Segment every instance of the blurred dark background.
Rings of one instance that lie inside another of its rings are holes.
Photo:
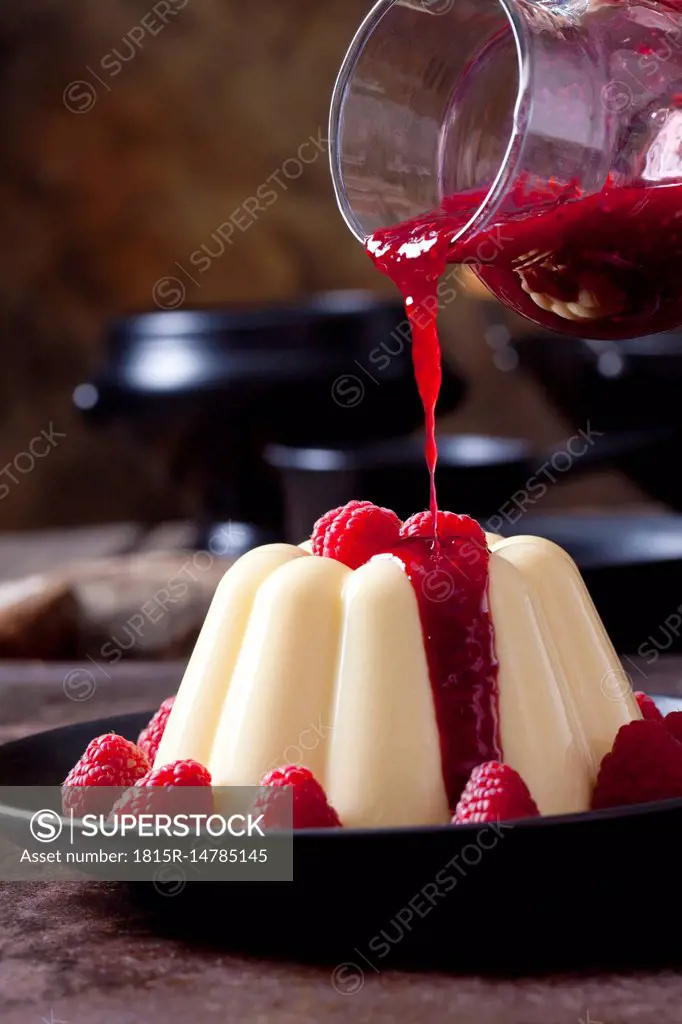
[[[310,144],[304,153],[311,161],[294,180],[281,172],[306,140],[325,140],[330,90],[345,48],[368,6],[365,0],[330,5],[306,0],[248,5],[226,0],[173,0],[150,6],[147,0],[110,0],[105,6],[78,0],[29,0],[0,10],[0,302],[3,343],[0,466],[6,466],[49,423],[66,438],[0,502],[0,527],[13,529],[141,518],[171,518],[192,515],[198,502],[190,472],[178,483],[167,474],[163,438],[142,449],[119,423],[93,431],[72,406],[73,386],[92,377],[103,362],[105,324],[121,311],[153,309],[156,282],[173,276],[183,283],[180,306],[298,299],[320,289],[368,288],[391,296],[391,286],[380,278],[342,222],[332,194],[326,152]],[[568,427],[532,380],[516,370],[515,355],[485,330],[491,318],[506,321],[513,336],[519,326],[490,304],[461,296],[442,315],[446,356],[470,385],[464,403],[442,420],[442,429],[519,436],[543,446],[566,435]],[[617,504],[637,498],[637,488],[618,473],[605,471],[551,490],[542,504]],[[248,197],[267,194],[270,204],[250,220],[238,214],[230,245],[215,234]],[[204,243],[214,253],[207,268],[189,261]],[[156,293],[166,307],[178,300],[171,283]]]

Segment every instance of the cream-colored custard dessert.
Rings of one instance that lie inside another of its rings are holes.
[[[229,569],[218,588],[182,682],[155,759],[155,766],[192,758],[209,768],[214,786],[257,785],[266,772],[282,764],[301,763],[313,773],[344,826],[400,826],[448,823],[471,771],[486,761],[504,762],[520,774],[542,815],[588,810],[599,765],[623,725],[642,717],[632,693],[615,694],[607,682],[619,676],[620,664],[573,560],[554,543],[535,537],[502,538],[484,534],[469,517],[443,513],[436,540],[426,514],[401,523],[369,516],[362,534],[362,516],[327,523],[309,545],[268,544],[246,554]]]

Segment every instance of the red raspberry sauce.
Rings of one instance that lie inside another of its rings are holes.
[[[485,198],[485,189],[445,199],[442,209],[420,219],[375,233],[367,241],[368,255],[401,291],[411,325],[415,378],[425,411],[426,460],[430,476],[430,508],[437,523],[435,409],[441,383],[441,354],[437,331],[437,282],[447,263],[472,263],[480,279],[517,311],[541,326],[590,338],[619,338],[661,331],[682,324],[682,292],[679,286],[679,269],[682,264],[682,183],[622,187],[609,180],[598,194],[583,195],[574,183],[536,183],[522,177],[511,191],[504,216],[493,217],[485,230],[451,242]],[[472,769],[486,760],[502,760],[498,737],[497,672],[492,625],[487,603],[488,554],[482,532],[481,543],[444,538],[406,540],[391,550],[410,577],[418,600],[440,734],[443,774],[450,804],[453,809]],[[582,294],[602,292],[606,283],[610,314],[576,323],[539,307],[521,286],[566,302],[576,302]]]
[[[417,538],[400,541],[389,554],[401,562],[413,586],[419,608],[440,739],[443,776],[450,807],[453,812],[473,768],[485,761],[502,759],[498,734],[497,660],[495,656],[493,630],[487,599],[489,552],[482,530],[478,539],[442,537],[436,551],[433,539]]]
[[[451,231],[443,231],[441,223],[437,220],[431,224],[424,222],[419,225],[420,238],[409,225],[402,225],[393,230],[376,233],[367,240],[367,251],[379,269],[383,271],[401,291],[412,332],[412,354],[416,383],[424,409],[426,434],[425,451],[427,466],[430,476],[430,511],[435,522],[437,509],[435,474],[437,459],[437,445],[435,435],[435,409],[442,381],[441,352],[437,331],[437,284],[446,264]],[[404,258],[401,251],[404,245],[409,248],[409,257]]]
[[[509,194],[507,212],[493,216],[484,230],[450,241],[485,199],[485,188],[444,199],[442,209],[425,217],[374,233],[367,241],[367,250],[375,265],[400,288],[412,326],[418,386],[431,398],[439,376],[440,359],[432,351],[428,357],[429,370],[420,382],[417,361],[423,366],[435,340],[436,284],[447,263],[471,265],[481,280],[514,310],[543,327],[567,334],[600,339],[633,337],[675,328],[682,323],[682,298],[678,285],[682,254],[682,181],[672,181],[654,185],[619,186],[609,178],[600,192],[585,196],[573,182],[535,182],[521,177]],[[580,290],[596,291],[605,278],[622,301],[611,315],[574,321],[539,307],[521,285],[568,302],[578,301]]]
[[[682,324],[682,292],[679,287],[679,271],[682,266],[682,183],[621,187],[609,180],[598,194],[583,195],[574,183],[536,182],[521,177],[510,193],[508,213],[493,218],[483,231],[451,241],[486,197],[485,189],[446,198],[441,211],[376,233],[367,239],[366,249],[375,264],[401,291],[411,325],[415,376],[425,413],[427,467],[430,474],[430,508],[434,515],[437,507],[435,481],[437,449],[435,437],[435,408],[441,384],[441,354],[437,331],[437,283],[447,263],[469,263],[483,282],[517,312],[545,328],[579,336],[614,339],[664,331]],[[539,307],[522,286],[565,302],[578,302],[581,293],[603,294],[607,280],[609,316],[573,321]]]

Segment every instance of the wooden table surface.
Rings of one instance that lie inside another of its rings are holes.
[[[439,1024],[448,1020],[462,1024],[658,1024],[682,1021],[682,972],[578,975],[509,979],[386,971],[379,974],[368,972],[359,990],[347,995],[333,985],[333,965],[315,966],[257,960],[202,946],[200,935],[194,945],[155,933],[141,910],[130,902],[125,887],[102,883],[37,884],[9,883],[0,886],[0,1024],[208,1024],[243,1021],[258,1024],[317,1024],[349,1020],[357,1024]],[[56,665],[0,663],[0,742],[71,722],[153,707],[179,684],[181,663],[116,665],[105,678],[92,664]],[[682,696],[682,658],[661,658],[651,669],[636,662],[626,665],[636,687]],[[94,685],[88,699],[75,701],[67,696],[82,689],[63,685],[73,672],[89,673]],[[648,892],[656,899],[656,880],[643,880]]]

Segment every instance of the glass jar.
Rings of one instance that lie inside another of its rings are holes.
[[[682,324],[682,293],[678,286],[682,270],[682,4],[649,0],[558,0],[554,3],[525,0],[380,0],[357,32],[341,68],[333,96],[330,120],[330,158],[336,195],[345,221],[359,240],[389,232],[409,245],[437,235],[448,262],[470,264],[484,284],[506,305],[545,328],[592,338],[625,338],[669,329]]]

